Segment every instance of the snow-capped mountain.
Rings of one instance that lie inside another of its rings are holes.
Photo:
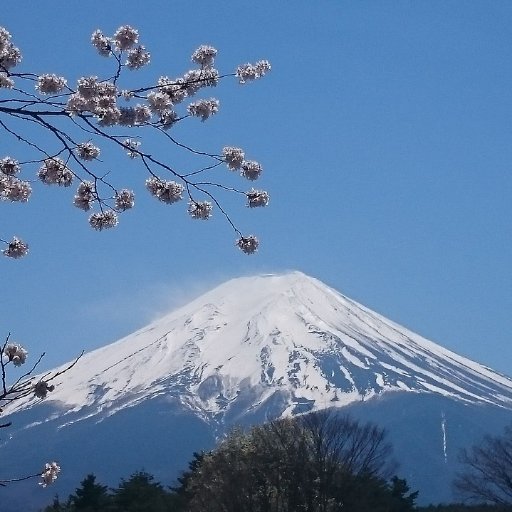
[[[315,279],[298,272],[287,274],[240,278],[229,281],[157,321],[119,341],[85,355],[50,396],[47,401],[58,402],[64,414],[74,413],[72,418],[94,415],[104,416],[159,395],[175,398],[186,407],[206,417],[218,417],[227,414],[243,402],[243,411],[252,410],[271,400],[282,408],[277,415],[283,415],[344,405],[387,392],[403,390],[421,393],[434,393],[472,403],[486,403],[512,408],[512,380],[441,347],[417,335],[342,295]],[[25,408],[33,402],[16,404],[16,408]]]
[[[131,471],[143,467],[173,479],[195,450],[213,446],[214,438],[235,423],[252,423],[298,413],[341,406],[387,427],[404,460],[432,459],[434,470],[428,479],[405,466],[406,475],[418,488],[426,478],[434,500],[446,499],[450,482],[445,481],[455,462],[455,447],[470,443],[491,426],[496,430],[512,418],[512,380],[415,334],[333,290],[317,280],[298,272],[284,274],[239,278],[227,282],[138,331],[114,343],[84,355],[70,371],[64,374],[53,392],[42,402],[31,397],[14,403],[3,413],[13,420],[10,439],[2,439],[0,457],[8,458],[19,452],[20,442],[27,462],[40,453],[49,453],[66,463],[71,488],[90,471],[110,479],[126,475],[126,460]],[[122,452],[124,459],[116,465],[115,455]],[[175,466],[169,468],[170,453]]]

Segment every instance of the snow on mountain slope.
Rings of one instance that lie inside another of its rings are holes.
[[[240,278],[229,281],[144,328],[114,343],[84,355],[77,365],[63,376],[55,391],[45,400],[60,408],[60,414],[71,422],[93,416],[103,417],[147,399],[159,396],[179,403],[203,417],[220,419],[231,411],[251,412],[272,401],[278,404],[276,416],[343,405],[383,393],[404,390],[419,393],[433,393],[472,403],[484,403],[512,408],[512,380],[423,338],[340,294],[317,280],[298,272],[285,274]],[[27,408],[36,403],[35,398],[13,404],[5,413]]]

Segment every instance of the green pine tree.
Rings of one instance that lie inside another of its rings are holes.
[[[75,490],[75,494],[70,495],[69,500],[72,512],[103,512],[107,511],[111,500],[107,487],[96,483],[96,478],[94,474],[90,474],[81,482],[81,486]]]

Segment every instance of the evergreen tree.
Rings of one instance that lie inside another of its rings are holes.
[[[169,494],[163,488],[160,483],[154,482],[154,477],[148,473],[143,471],[138,471],[131,475],[128,480],[122,479],[118,488],[113,491],[113,503],[115,512],[167,512],[171,511]]]
[[[70,495],[69,500],[72,512],[105,512],[108,508],[111,498],[108,493],[108,487],[96,483],[96,478],[94,474],[90,474],[81,482],[81,486],[76,489],[74,495]]]

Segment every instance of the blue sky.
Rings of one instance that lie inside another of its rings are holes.
[[[215,153],[225,145],[241,146],[265,168],[258,186],[271,192],[269,209],[250,211],[227,197],[225,205],[243,232],[257,234],[262,243],[258,255],[246,256],[234,247],[235,233],[219,216],[205,223],[186,218],[185,205],[164,206],[148,196],[142,185],[146,177],[141,168],[121,155],[109,155],[112,171],[134,183],[138,203],[134,210],[125,214],[116,230],[96,233],[87,226],[86,215],[71,205],[73,192],[35,185],[32,200],[24,205],[3,203],[0,230],[5,239],[16,233],[31,244],[30,256],[21,261],[0,260],[3,289],[0,305],[2,330],[24,344],[33,355],[46,350],[45,367],[64,362],[80,352],[114,341],[227,278],[250,274],[297,269],[318,278],[352,298],[444,346],[505,373],[512,375],[512,227],[512,91],[512,4],[502,1],[389,1],[206,2],[139,1],[81,2],[53,0],[49,9],[35,9],[32,2],[9,2],[0,20],[25,55],[19,71],[62,73],[72,85],[80,75],[101,74],[108,69],[88,41],[96,27],[110,34],[120,25],[131,24],[140,30],[142,43],[153,53],[150,67],[129,79],[149,84],[161,75],[176,76],[190,68],[190,54],[203,42],[218,48],[217,67],[230,72],[240,63],[266,58],[272,62],[272,72],[261,81],[243,86],[231,81],[210,92],[222,102],[219,114],[203,124],[194,119],[179,132],[185,141]],[[174,163],[193,166],[176,148],[157,144],[154,149]],[[0,157],[19,150],[3,133],[0,139]]]

